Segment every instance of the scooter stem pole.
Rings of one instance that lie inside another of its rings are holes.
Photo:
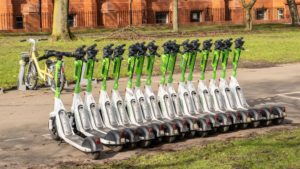
[[[103,59],[102,64],[102,77],[101,90],[106,90],[107,88],[107,79],[109,71],[110,63],[110,59],[111,58],[107,57]]]
[[[237,69],[239,60],[240,59],[241,49],[240,48],[236,48],[235,50],[234,48],[234,53],[233,60],[232,65],[233,63],[233,77],[236,77],[237,73]]]
[[[127,69],[128,81],[127,86],[128,88],[132,88],[133,87],[132,80],[133,82],[133,77],[135,66],[135,58],[134,56],[130,56],[128,59],[128,65]]]
[[[216,75],[219,62],[219,60],[221,52],[220,50],[215,50],[213,55],[212,66],[213,69],[212,74],[212,79],[216,80],[214,79],[216,79]]]
[[[92,59],[88,59],[87,64],[87,69],[86,67],[87,73],[86,71],[87,79],[87,86],[86,90],[87,92],[91,92],[92,90],[92,83],[94,68],[94,62],[96,62]]]
[[[168,67],[169,74],[168,79],[168,83],[170,83],[168,84],[173,83],[173,75],[175,68],[176,61],[177,55],[177,53],[173,54],[170,54],[169,62]]]
[[[163,84],[161,85],[165,84],[167,71],[169,63],[170,57],[170,55],[168,54],[164,54],[160,57],[162,58],[161,71],[162,75],[161,77],[160,84]]]
[[[230,51],[228,49],[224,49],[221,53],[222,57],[222,62],[221,66],[222,64],[222,69],[221,78],[225,79],[226,77],[226,70],[227,68],[229,55]]]
[[[192,52],[191,54],[190,52],[189,63],[189,70],[188,81],[192,81],[193,79],[193,77],[195,65],[197,54],[197,52]]]
[[[60,80],[59,81],[61,74],[60,76],[62,66],[62,62],[61,60],[57,60],[55,67],[55,77],[54,75],[55,79],[55,86],[56,84],[55,89],[55,96],[56,98],[60,98],[61,93],[60,86],[61,85]]]
[[[75,60],[75,83],[76,81],[75,85],[75,89],[74,92],[76,93],[80,93],[80,89],[81,91],[80,87],[81,77],[82,71],[83,61],[81,60]]]
[[[201,63],[200,65],[201,73],[200,80],[205,80],[205,75],[208,59],[209,55],[209,51],[207,50],[203,50],[202,55]]]
[[[113,89],[116,90],[119,88],[119,84],[120,72],[121,64],[122,60],[121,57],[115,57],[113,63],[114,61],[113,77],[114,75],[114,84]]]
[[[143,70],[144,62],[144,60],[145,56],[138,56],[137,58],[136,56],[136,61],[137,65],[136,66],[136,76],[137,74],[136,82],[135,86],[138,87],[142,86],[141,85],[141,78]]]
[[[185,82],[185,75],[188,63],[191,53],[190,52],[186,52],[182,55],[181,60],[180,67],[181,71],[180,82]]]
[[[152,56],[148,56],[147,59],[147,66],[146,70],[147,74],[147,78],[146,85],[149,85],[147,86],[151,85],[152,81],[151,81],[153,70],[154,63],[155,59],[155,55],[150,55]]]

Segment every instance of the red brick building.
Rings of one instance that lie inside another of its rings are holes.
[[[136,25],[149,24],[170,24],[172,13],[172,0],[133,0],[130,6],[130,0],[69,0],[70,4],[68,21],[70,26],[79,28],[102,27],[117,27],[126,26],[130,24]],[[53,0],[1,0],[0,11],[0,30],[43,31],[50,31],[52,23]],[[179,20],[180,24],[207,24],[224,22],[235,23],[242,23],[244,19],[244,13],[241,5],[240,0],[179,0]],[[254,22],[289,22],[289,11],[285,0],[257,0],[253,12]],[[300,0],[296,0],[299,5],[300,7]]]

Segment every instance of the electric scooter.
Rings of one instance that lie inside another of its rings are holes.
[[[233,124],[232,123],[231,119],[227,117],[227,115],[221,112],[218,112],[214,110],[212,97],[209,92],[208,88],[205,82],[205,74],[207,66],[208,58],[211,51],[212,44],[212,40],[210,39],[204,41],[201,55],[200,74],[200,79],[198,83],[198,87],[197,90],[202,104],[201,105],[204,113],[207,113],[215,115],[216,121],[220,122],[220,126],[218,129],[221,133],[226,132],[229,130],[229,126]]]
[[[155,95],[151,86],[151,81],[153,70],[154,63],[156,54],[158,56],[157,52],[158,46],[155,45],[153,41],[148,44],[146,48],[142,48],[141,51],[142,54],[147,56],[147,65],[146,69],[147,75],[147,80],[144,93],[145,93],[145,97],[147,101],[152,118],[153,119],[174,124],[176,124],[177,129],[178,129],[180,134],[179,139],[183,139],[187,134],[189,131],[188,125],[189,125],[187,120],[182,119],[178,118],[173,118],[173,119],[165,117],[163,115],[160,108],[159,109],[159,104],[156,95]],[[149,50],[149,54],[147,54],[147,50]]]
[[[102,79],[101,88],[98,107],[99,106],[100,115],[102,116],[104,124],[109,128],[115,130],[121,130],[123,134],[122,134],[125,139],[126,144],[128,144],[132,147],[134,147],[137,143],[139,141],[139,137],[136,135],[136,131],[134,129],[125,127],[120,124],[117,117],[117,113],[113,107],[113,104],[110,99],[107,92],[107,79],[112,58],[113,50],[112,48],[113,44],[112,44],[105,46],[103,50],[102,71]]]
[[[146,107],[142,108],[141,101],[145,107],[147,102],[144,98],[140,98],[143,100],[139,100],[136,96],[136,92],[133,87],[133,77],[136,65],[142,66],[140,61],[138,62],[137,56],[139,52],[139,48],[138,45],[141,45],[137,43],[130,46],[129,49],[128,65],[127,69],[128,81],[125,96],[126,106],[130,119],[134,124],[139,125],[144,125],[151,126],[155,134],[157,143],[162,141],[164,136],[166,136],[167,141],[170,142],[174,142],[176,138],[177,135],[178,137],[178,131],[176,127],[176,125],[172,126],[171,125],[158,122],[152,122],[148,115],[146,118],[144,113],[149,113],[149,109],[148,112],[144,112]],[[140,83],[141,73],[142,68],[141,67],[139,71],[137,74],[138,76],[136,80],[136,83]],[[143,93],[140,91],[139,95],[141,95],[141,97]]]
[[[226,78],[226,72],[228,61],[229,55],[231,51],[232,41],[231,37],[230,39],[224,40],[221,55],[221,62],[222,70],[220,79],[219,84],[219,88],[223,98],[224,98],[224,106],[226,111],[238,112],[237,113],[237,115],[242,117],[241,118],[243,119],[243,123],[238,126],[243,129],[244,129],[248,127],[249,124],[253,127],[258,127],[260,123],[261,118],[260,114],[256,111],[252,109],[253,110],[248,110],[235,107],[234,102],[231,91],[227,83]]]
[[[54,111],[50,113],[49,124],[49,130],[51,135],[54,140],[62,140],[68,143],[78,149],[82,151],[90,154],[93,159],[98,159],[100,156],[100,154],[103,149],[100,137],[95,136],[82,137],[74,133],[71,123],[70,114],[66,111],[62,101],[60,97],[61,93],[59,80],[61,75],[60,74],[62,66],[62,60],[63,56],[68,56],[70,57],[74,55],[72,53],[68,53],[52,51],[48,53],[42,57],[48,58],[53,56],[57,58],[57,61],[55,65],[55,69],[56,69],[54,78],[56,87],[55,88],[55,96]]]
[[[234,101],[235,106],[239,109],[256,111],[257,113],[261,115],[262,120],[260,121],[261,125],[266,126],[270,125],[273,121],[274,124],[279,124],[283,123],[284,119],[287,115],[286,112],[286,108],[283,106],[279,106],[267,105],[263,107],[255,108],[250,107],[247,102],[242,90],[236,78],[237,74],[237,68],[241,53],[242,50],[244,50],[244,46],[243,48],[245,42],[243,38],[239,38],[235,40],[235,44],[233,60],[233,73],[231,77],[230,78],[229,87],[232,93],[232,94]]]
[[[212,97],[212,101],[214,109],[214,111],[219,112],[225,113],[227,116],[227,117],[231,119],[232,123],[232,124],[230,127],[230,129],[235,130],[242,124],[244,123],[243,119],[239,113],[232,111],[226,111],[224,104],[224,99],[221,93],[219,88],[216,83],[216,76],[217,70],[219,63],[220,58],[222,49],[223,47],[223,40],[219,40],[215,41],[215,48],[214,50],[212,64],[211,64],[213,69],[212,73],[212,77],[209,84],[209,90],[210,94]]]
[[[187,85],[185,79],[185,75],[188,65],[190,69],[190,73],[194,71],[194,67],[196,59],[196,55],[192,55],[194,51],[193,50],[191,45],[188,40],[187,40],[182,43],[182,45],[184,49],[183,53],[181,56],[180,68],[181,72],[180,81],[178,87],[178,93],[181,103],[183,111],[184,114],[196,117],[200,120],[206,122],[209,127],[209,129],[210,130],[201,132],[203,134],[199,135],[203,137],[205,136],[211,131],[216,131],[219,126],[219,122],[215,120],[214,115],[204,114],[203,115],[201,110],[197,109],[195,102],[200,102],[199,98],[193,97],[196,95],[196,91],[191,88],[192,84]],[[193,91],[194,92],[190,92],[189,89]]]
[[[139,126],[132,123],[127,113],[124,102],[119,92],[119,79],[120,75],[121,65],[123,59],[122,55],[123,55],[125,51],[124,46],[125,48],[125,45],[122,45],[115,47],[113,55],[114,55],[113,60],[113,64],[114,64],[113,68],[113,72],[114,82],[112,93],[112,100],[114,111],[116,111],[117,118],[120,124],[126,127],[127,128],[131,128],[137,131],[136,135],[138,135],[140,140],[139,145],[142,147],[149,147],[154,139],[155,139],[155,136],[151,127],[147,126]]]
[[[87,55],[86,68],[86,73],[87,81],[83,107],[83,113],[81,113],[76,126],[78,126],[79,130],[88,135],[92,134],[95,135],[99,135],[102,143],[106,146],[115,151],[120,151],[125,143],[125,135],[123,130],[119,130],[108,128],[104,123],[101,115],[100,114],[94,98],[92,94],[93,82],[94,65],[97,61],[96,56],[99,51],[94,48],[96,48],[96,44],[89,47],[86,51]],[[80,69],[80,64],[76,64],[79,65],[76,70],[77,79],[83,79],[78,76]]]
[[[215,133],[218,129],[221,132],[225,132],[229,130],[229,127],[231,124],[228,119],[227,116],[222,113],[218,112],[213,112],[206,109],[205,111],[199,92],[196,89],[192,81],[193,81],[193,77],[194,71],[197,55],[198,52],[203,52],[198,48],[200,48],[200,44],[198,40],[193,40],[189,44],[187,40],[183,45],[185,49],[185,54],[186,52],[188,56],[188,60],[182,63],[186,63],[182,66],[186,67],[182,69],[185,70],[187,66],[188,66],[189,70],[189,72],[186,84],[186,88],[189,93],[191,100],[191,107],[193,106],[196,113],[199,117],[199,115],[203,117],[208,118],[212,121],[213,130]],[[206,43],[211,43],[211,41],[204,41],[203,45],[209,45]],[[206,62],[205,66],[207,62],[207,59],[202,59],[202,62]],[[182,75],[183,76],[185,75],[185,71]],[[182,77],[183,79],[182,80],[184,81],[184,77]],[[209,51],[211,46],[210,44]],[[206,53],[207,49],[206,50],[204,53]],[[202,90],[202,94],[204,94]],[[188,101],[186,98],[186,102]]]

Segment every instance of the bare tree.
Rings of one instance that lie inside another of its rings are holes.
[[[299,26],[300,24],[299,14],[298,12],[297,5],[295,1],[296,0],[287,0],[287,1],[289,8],[290,13],[292,20],[292,25],[295,26]]]
[[[249,0],[251,1],[247,3],[246,0],[241,0],[241,2],[245,11],[246,16],[245,21],[246,27],[245,29],[249,31],[251,31],[253,28],[252,14],[251,11],[253,7],[257,0]]]
[[[68,19],[67,21],[68,16],[69,4],[69,0],[54,0],[54,11],[53,16],[52,35],[52,40],[56,41],[59,40],[70,40],[71,38],[69,29],[68,24]]]
[[[173,0],[173,15],[172,20],[173,18],[173,24],[172,22],[173,26],[173,32],[178,32],[179,28],[178,30],[178,0]]]

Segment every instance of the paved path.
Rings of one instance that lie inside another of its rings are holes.
[[[24,92],[16,91],[12,91],[0,95],[0,168],[5,166],[10,168],[31,167],[29,166],[40,167],[46,166],[52,167],[65,162],[69,164],[76,163],[92,163],[85,155],[64,143],[60,144],[50,139],[48,133],[47,126],[49,113],[53,108],[53,93],[48,89],[43,88],[36,91],[28,91]],[[95,161],[93,163],[102,163],[105,161],[115,159],[125,159],[135,154],[173,149],[178,149],[189,146],[205,144],[210,141],[219,140],[224,140],[235,137],[246,137],[255,133],[262,133],[281,128],[288,128],[296,124],[300,124],[300,114],[298,110],[300,109],[300,64],[293,64],[281,65],[276,67],[259,69],[240,69],[238,73],[238,79],[251,105],[269,102],[284,104],[287,108],[288,116],[286,123],[293,123],[284,125],[260,129],[251,129],[205,138],[196,138],[172,144],[166,144],[150,149],[140,149],[130,150],[116,154],[109,152],[104,153],[103,160]],[[72,93],[70,88],[61,95],[67,109],[71,106]],[[120,87],[123,95],[126,84],[126,79],[120,79]],[[159,77],[153,77],[154,89],[155,91],[158,85]],[[94,95],[98,101],[99,84],[95,88]],[[175,75],[175,81],[178,81],[180,75]],[[199,77],[195,72],[195,80]],[[110,88],[113,81],[109,81]],[[208,78],[210,73],[207,73]]]

